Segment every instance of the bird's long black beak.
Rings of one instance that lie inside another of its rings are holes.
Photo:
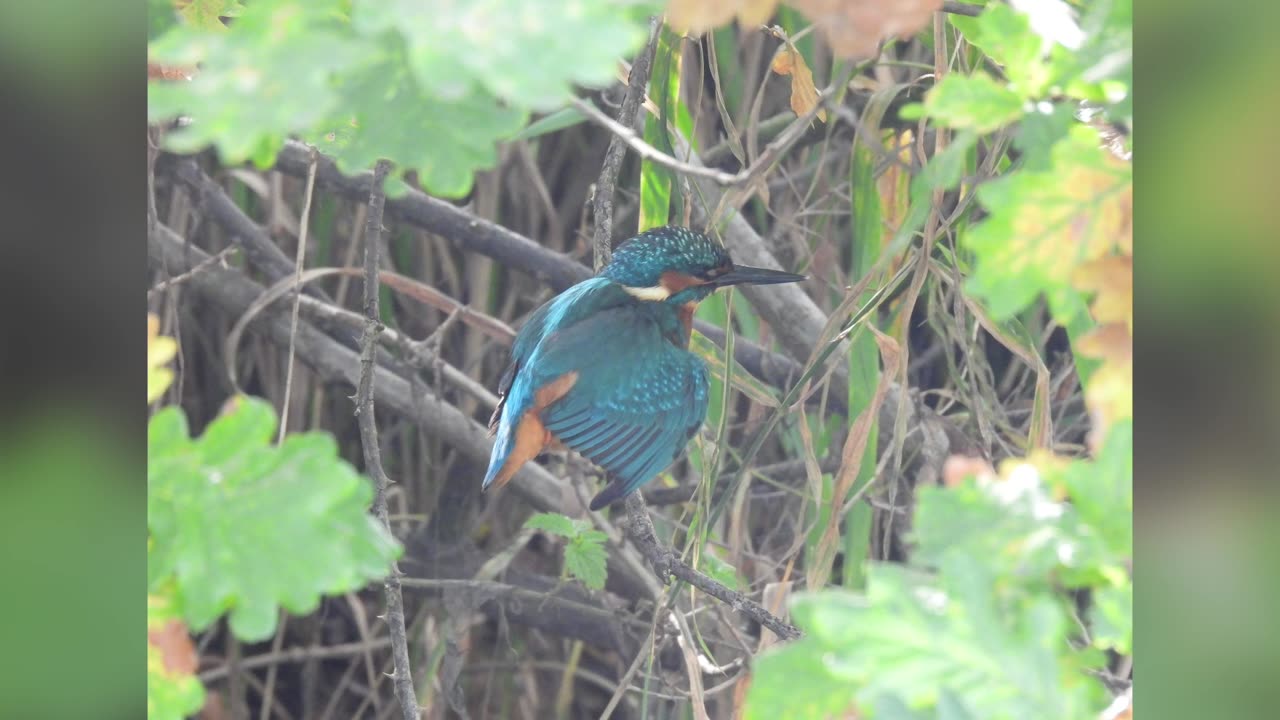
[[[743,284],[758,284],[756,285],[787,283],[805,280],[806,276],[771,269],[742,266],[736,266],[730,272],[720,275],[713,280],[712,284],[720,287]]]

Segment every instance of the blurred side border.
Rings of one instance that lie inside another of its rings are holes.
[[[4,590],[0,595],[0,640],[7,663],[0,670],[0,705],[7,717],[145,717],[146,673],[146,501],[143,319],[145,312],[145,110],[146,4],[53,2],[0,4],[0,134],[5,149],[0,194],[0,304],[5,330],[0,349],[4,410],[0,418],[0,553]]]

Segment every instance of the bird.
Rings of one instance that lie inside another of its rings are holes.
[[[604,470],[610,482],[589,502],[592,511],[608,507],[656,476],[676,460],[704,422],[710,393],[706,364],[688,349],[696,305],[719,289],[735,285],[788,283],[804,280],[805,276],[777,270],[737,265],[722,246],[701,232],[678,226],[663,226],[644,231],[616,247],[611,259],[595,276],[577,283],[536,309],[518,332],[512,346],[510,362],[499,382],[497,406],[488,425],[495,439],[481,491],[503,487],[525,463],[549,449],[572,449]]]

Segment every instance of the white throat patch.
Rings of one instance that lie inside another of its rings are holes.
[[[663,301],[670,297],[671,293],[669,289],[660,284],[659,285],[648,287],[636,287],[622,286],[625,292],[634,297],[641,300],[652,301]]]

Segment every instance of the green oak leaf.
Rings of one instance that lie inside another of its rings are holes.
[[[373,166],[379,158],[390,158],[405,169],[416,169],[421,184],[431,193],[458,198],[470,191],[475,170],[494,166],[497,159],[496,142],[517,132],[524,124],[528,113],[503,105],[482,90],[473,87],[455,98],[445,98],[427,90],[416,80],[397,52],[391,52],[364,66],[349,69],[335,84],[339,106],[350,112],[342,121],[318,125],[307,139],[336,160],[341,170],[351,173]]]
[[[637,3],[611,0],[478,0],[429,8],[417,0],[358,1],[353,8],[352,21],[358,32],[375,37],[390,29],[402,35],[407,48],[408,64],[425,93],[451,103],[474,95],[477,87],[516,106],[542,111],[554,110],[571,96],[573,84],[594,87],[610,84],[615,78],[618,58],[631,55],[647,38],[646,23],[626,11]]]
[[[273,158],[289,134],[309,129],[336,110],[339,99],[331,84],[332,74],[367,52],[358,39],[336,32],[327,13],[338,5],[331,0],[277,0],[252,3],[227,31],[178,24],[148,46],[149,54],[154,60],[185,66],[201,65],[189,82],[148,82],[148,119],[153,122],[181,115],[189,116],[192,122],[165,135],[166,147],[179,152],[190,152],[215,144],[227,165],[252,159]]]
[[[227,611],[235,635],[249,641],[265,639],[275,631],[279,606],[293,613],[311,612],[322,595],[353,590],[385,575],[400,551],[398,543],[367,512],[372,496],[371,484],[338,456],[335,442],[328,434],[312,432],[288,435],[279,447],[272,444],[277,419],[271,406],[258,398],[240,397],[232,409],[212,422],[199,439],[189,438],[185,417],[178,408],[168,407],[153,416],[148,433],[148,524],[150,532],[149,581],[153,588],[171,580],[186,623],[197,633]]]

